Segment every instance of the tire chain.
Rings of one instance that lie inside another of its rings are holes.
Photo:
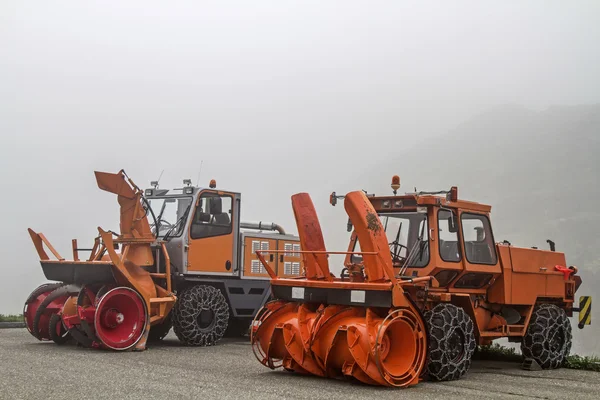
[[[429,350],[427,366],[427,371],[430,378],[437,381],[447,381],[460,379],[469,370],[473,353],[476,347],[473,322],[463,309],[450,304],[438,304],[431,310],[425,313],[425,321],[427,325],[429,333]],[[451,360],[448,353],[447,344],[449,339],[457,329],[462,333],[464,340],[463,356],[458,360]]]
[[[227,328],[229,316],[229,307],[223,295],[220,290],[211,286],[199,285],[195,285],[185,290],[178,299],[176,305],[173,310],[173,328],[176,335],[182,343],[193,346],[210,346],[216,344],[223,336]],[[207,309],[212,311],[214,315],[214,323],[208,328],[202,329],[199,325],[197,320],[201,311]]]
[[[521,351],[524,357],[533,359],[544,369],[552,369],[559,368],[563,363],[569,354],[572,343],[572,328],[564,310],[552,304],[541,304],[535,308],[525,335],[521,345]],[[550,347],[551,341],[561,334],[564,336],[559,348],[553,351]]]

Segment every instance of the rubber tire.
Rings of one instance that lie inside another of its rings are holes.
[[[424,317],[428,330],[428,340],[429,346],[427,368],[427,374],[430,380],[437,381],[445,381],[458,380],[467,373],[471,365],[472,356],[476,347],[473,322],[464,309],[449,303],[441,303],[425,313]],[[450,353],[449,340],[455,332],[459,335],[461,351],[457,358]]]
[[[229,313],[229,307],[225,297],[220,290],[214,287],[205,285],[197,285],[186,288],[179,296],[173,310],[173,330],[180,341],[184,344],[190,346],[208,346],[215,345],[224,335],[228,327]],[[205,328],[201,327],[198,318],[202,310],[210,310],[212,313],[211,325]]]
[[[151,326],[148,336],[148,342],[158,342],[163,340],[167,336],[170,331],[172,327],[172,321],[171,319],[172,315],[170,315],[165,318],[165,320],[159,324]]]
[[[521,345],[521,352],[525,358],[532,358],[539,364],[542,369],[555,369],[561,367],[570,353],[572,342],[572,328],[569,320],[564,310],[552,304],[542,304],[535,307]],[[554,338],[561,340],[557,348],[551,348],[551,343]],[[555,336],[562,333],[562,340]]]
[[[71,334],[66,330],[62,324],[62,317],[58,314],[54,314],[50,317],[49,324],[49,333],[50,339],[56,343],[56,344],[61,345],[67,343],[71,338]],[[67,334],[61,336],[56,333],[56,324],[61,324],[62,329]]]

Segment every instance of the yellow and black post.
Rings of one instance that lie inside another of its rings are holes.
[[[581,296],[579,302],[579,321],[578,328],[583,329],[585,325],[591,325],[591,310],[592,300],[591,296]]]

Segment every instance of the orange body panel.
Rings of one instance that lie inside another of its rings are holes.
[[[233,231],[230,234],[198,239],[189,238],[188,263],[188,271],[220,273],[226,273],[231,274],[233,269],[232,263],[233,261],[233,244],[234,240]],[[227,262],[229,261],[230,268],[227,270]]]
[[[284,278],[296,276],[303,276],[305,273],[304,263],[302,259],[302,254],[298,251],[294,251],[294,247],[295,245],[297,250],[301,249],[300,241],[295,241],[284,239],[277,239],[277,250],[284,253],[279,253],[275,255],[277,262],[277,276]],[[292,269],[291,273],[286,273],[286,263]],[[292,251],[286,251],[286,245],[292,248]]]
[[[267,272],[260,262],[255,252],[262,249],[267,250],[265,262],[277,273],[277,257],[269,257],[268,249],[277,249],[277,240],[261,237],[246,236],[244,239],[243,249],[244,253],[244,276],[249,277],[262,277],[266,278],[269,276]]]
[[[304,274],[303,264],[300,251],[295,251],[294,246],[298,249],[300,245],[300,241],[289,239],[274,239],[266,237],[252,236],[244,236],[243,251],[243,274],[245,277],[268,278],[269,276],[264,266],[262,265],[256,252],[259,251],[264,258],[265,262],[274,272],[278,276],[283,278],[295,276],[300,276]],[[288,268],[288,273],[286,273],[286,265]]]
[[[555,265],[566,265],[565,257],[563,253],[554,252],[536,249],[519,248],[511,246],[510,250],[513,272],[518,273],[529,273],[554,272]]]

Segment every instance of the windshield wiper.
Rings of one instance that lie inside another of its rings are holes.
[[[156,230],[155,236],[158,237],[160,232],[160,227],[163,213],[165,212],[167,202],[165,201],[164,201],[161,208],[160,212],[158,216],[155,220],[156,220],[155,227],[155,232]]]
[[[168,238],[183,221],[184,223],[185,218],[186,218],[189,211],[192,203],[190,202],[183,214],[175,223],[165,234],[163,238],[163,240],[167,240]]]
[[[402,226],[402,222],[400,222],[396,237],[394,242],[392,242],[393,246],[393,250],[394,258],[400,259],[400,255],[398,254],[397,253],[399,249],[400,245],[399,242]]]

